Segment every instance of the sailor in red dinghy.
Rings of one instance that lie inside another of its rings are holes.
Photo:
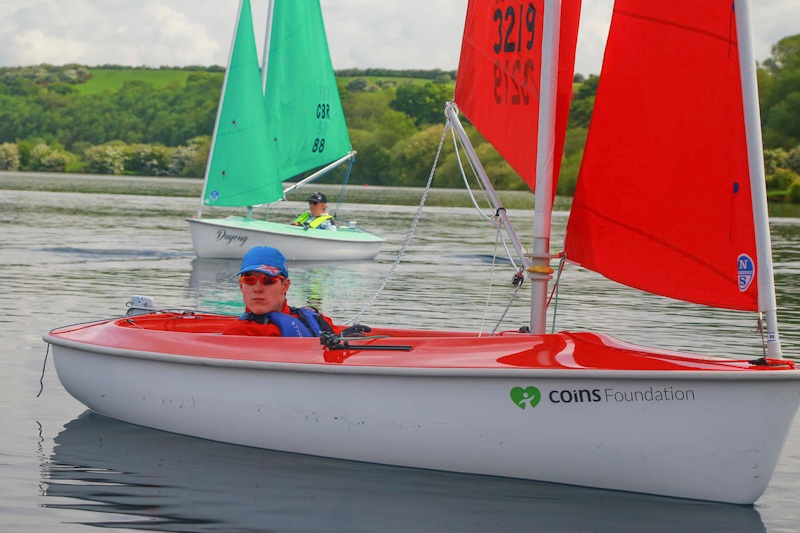
[[[223,334],[236,335],[307,337],[316,337],[323,333],[339,334],[343,328],[334,324],[330,318],[321,314],[313,307],[292,308],[287,303],[286,294],[291,284],[284,255],[274,247],[260,246],[249,250],[243,258],[239,274],[240,288],[246,308],[245,313],[235,322],[224,329]]]

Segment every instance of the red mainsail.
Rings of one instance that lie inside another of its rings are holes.
[[[734,9],[732,0],[673,0],[665,3],[648,0],[616,0],[596,101],[567,231],[565,248],[568,259],[625,285],[677,299],[724,308],[757,310],[756,253]]]
[[[467,12],[455,93],[455,100],[460,110],[534,191],[536,181],[537,140],[542,54],[542,40],[545,0],[537,0],[526,2],[503,0],[471,0]],[[558,86],[556,100],[556,131],[553,175],[558,177],[571,98],[576,44],[580,11],[580,0],[564,0],[562,3],[558,58]]]

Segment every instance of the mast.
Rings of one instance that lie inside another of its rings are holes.
[[[762,328],[766,327],[766,351],[768,356],[782,358],[782,353],[778,331],[776,299],[765,183],[765,173],[763,157],[763,147],[756,70],[756,61],[754,56],[750,4],[750,0],[734,0],[739,59],[747,148],[747,154],[755,229],[757,262],[758,306],[765,319]]]
[[[266,88],[266,81],[267,77],[269,56],[270,42],[272,30],[272,22],[274,7],[274,0],[269,0],[268,5],[265,35],[262,59],[262,67],[261,71],[262,79],[262,93],[265,94]]]
[[[553,171],[555,139],[556,97],[558,77],[558,57],[560,32],[561,0],[553,0],[545,3],[544,15],[540,88],[541,87],[537,147],[536,179],[532,254],[528,254],[532,266],[528,269],[531,282],[531,299],[530,330],[531,334],[544,334],[546,330],[546,310],[548,283],[551,278],[550,257],[550,239],[553,201]]]

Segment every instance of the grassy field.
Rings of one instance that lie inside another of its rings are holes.
[[[389,81],[394,82],[398,85],[404,83],[413,83],[419,85],[425,85],[433,80],[428,79],[405,77],[375,76],[358,76],[354,77],[348,76],[337,76],[337,82],[344,85],[355,79],[362,78],[371,84],[376,84],[381,81]]]
[[[99,93],[105,91],[115,91],[121,88],[124,83],[131,81],[143,81],[151,84],[156,87],[165,87],[173,83],[184,84],[193,71],[181,70],[139,69],[94,69],[90,70],[93,77],[85,83],[73,86],[80,93],[86,95]],[[214,73],[222,78],[223,73]]]
[[[86,95],[94,94],[109,90],[114,91],[120,89],[125,82],[134,81],[143,81],[151,84],[156,87],[165,87],[172,83],[184,84],[192,72],[184,70],[152,69],[139,68],[135,69],[111,69],[91,68],[92,78],[88,82],[73,86],[80,93]],[[398,84],[410,82],[416,84],[423,85],[431,80],[401,77],[365,76],[364,78],[371,84],[376,84],[382,80],[392,81]],[[338,77],[337,82],[340,87],[344,87],[355,78],[351,77]],[[223,73],[213,73],[222,79]]]

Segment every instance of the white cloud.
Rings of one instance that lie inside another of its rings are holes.
[[[361,0],[323,0],[322,3],[333,61],[336,68],[365,67],[413,68],[427,69],[438,68],[450,70],[457,68],[458,58],[467,0],[450,1],[424,0],[405,0],[401,2],[377,2]]]
[[[576,57],[575,71],[584,75],[595,74],[599,73],[602,62],[605,40],[606,42],[611,16],[611,2],[606,0],[592,2],[588,1],[583,2],[579,29],[578,44],[579,48]]]
[[[222,65],[226,63],[239,0],[0,0],[4,20],[0,28],[0,67],[44,63],[63,64],[73,62],[91,65],[108,63],[131,65]],[[338,68],[360,67],[456,69],[467,0],[321,0],[334,66]],[[800,3],[796,0],[752,0],[756,58],[762,61],[769,56],[771,46],[783,37],[800,33]],[[612,0],[584,0],[579,49],[576,64],[577,71],[586,74],[599,72]],[[267,0],[251,0],[257,39],[263,39]]]
[[[161,2],[144,2],[142,12],[145,24],[139,28],[139,37],[149,42],[150,46],[139,47],[140,63],[148,65],[209,65],[209,58],[215,57],[222,49],[222,45],[209,35],[204,24],[190,21],[185,13],[176,10]]]
[[[44,34],[41,30],[29,30],[17,35],[13,36],[11,40],[11,49],[16,52],[18,58],[18,64],[23,65],[44,63],[57,64],[64,63],[63,58],[68,57],[80,57],[85,55],[89,49],[88,43],[72,39],[66,39]]]

